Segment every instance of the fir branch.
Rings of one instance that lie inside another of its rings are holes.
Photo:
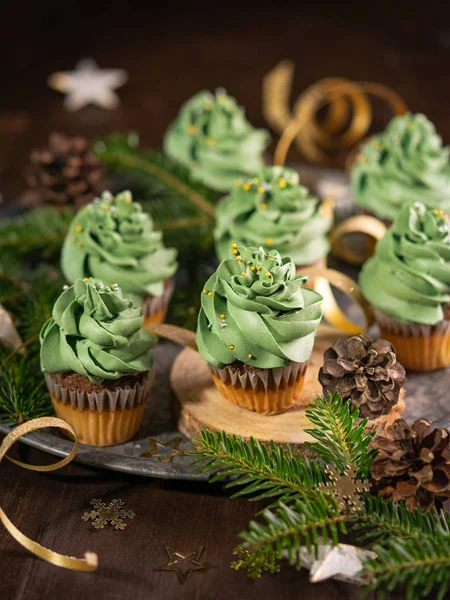
[[[385,597],[385,591],[389,592],[401,585],[405,585],[405,594],[406,600],[416,600],[427,597],[432,591],[434,597],[440,600],[446,597],[450,584],[450,536],[447,531],[446,539],[440,536],[436,539],[429,537],[424,538],[419,543],[417,539],[407,539],[399,537],[391,537],[386,539],[383,545],[377,544],[371,548],[377,555],[377,559],[369,560],[361,576],[369,581],[367,592],[378,591],[381,598]]]
[[[346,534],[346,515],[340,513],[336,505],[331,505],[323,495],[313,499],[305,497],[288,506],[280,501],[275,511],[267,510],[263,512],[264,524],[254,521],[250,522],[248,531],[241,533],[240,537],[244,540],[237,550],[241,548],[246,551],[248,560],[239,566],[243,567],[250,567],[251,563],[272,565],[286,553],[290,565],[301,568],[300,548],[305,545],[309,551],[323,543],[338,544],[339,534]]]
[[[74,213],[68,209],[62,212],[53,207],[40,207],[11,218],[3,220],[0,226],[0,266],[4,271],[12,272],[12,264],[33,252],[38,251],[41,256],[48,257],[59,251]]]
[[[344,402],[339,394],[335,393],[323,397],[317,396],[314,404],[310,405],[306,411],[306,415],[316,427],[304,430],[319,441],[305,444],[317,454],[326,464],[335,466],[341,472],[353,467],[361,478],[368,477],[371,463],[377,452],[369,447],[374,434],[366,434],[365,429],[367,418],[358,423],[359,411],[357,407],[352,410],[350,402]]]
[[[166,243],[169,241],[178,247],[199,245],[205,248],[210,248],[212,243],[211,230],[214,221],[216,193],[204,185],[193,180],[188,169],[179,163],[172,160],[159,151],[139,148],[137,134],[115,134],[97,142],[94,146],[98,156],[105,164],[109,172],[118,180],[122,179],[126,186],[130,187],[145,209],[151,214],[157,228],[163,230]],[[181,228],[184,236],[178,235]]]
[[[230,436],[223,431],[216,434],[203,430],[201,439],[194,442],[196,450],[190,453],[197,456],[192,465],[203,463],[196,471],[200,473],[209,471],[213,472],[210,481],[215,482],[227,477],[235,477],[224,487],[229,488],[240,486],[240,490],[234,493],[233,498],[245,495],[251,495],[250,501],[279,498],[286,504],[295,498],[306,496],[321,499],[328,496],[317,490],[318,485],[327,479],[322,467],[305,459],[298,453],[294,456],[289,446],[283,447],[271,441],[270,449],[253,438],[248,442],[234,435]]]
[[[386,499],[380,496],[374,496],[364,495],[364,510],[350,517],[349,522],[359,542],[364,544],[383,543],[393,537],[419,542],[427,537],[434,539],[442,538],[444,544],[449,537],[450,527],[450,516],[442,511],[438,512],[435,508],[425,513],[417,506],[413,511],[403,502],[395,503],[390,499]]]
[[[0,421],[20,424],[31,419],[52,414],[53,410],[50,398],[45,384],[45,380],[39,368],[39,347],[37,343],[28,349],[26,354],[22,355],[15,353],[11,355],[4,349],[0,347]]]

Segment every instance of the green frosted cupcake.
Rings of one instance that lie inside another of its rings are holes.
[[[381,337],[390,341],[394,345],[400,363],[412,370],[427,371],[450,366],[450,234],[449,221],[441,209],[430,209],[420,202],[402,209],[385,235],[378,243],[373,257],[366,262],[360,274],[360,284],[364,295],[374,308],[374,313],[381,330]]]
[[[156,340],[143,330],[143,319],[138,308],[133,308],[131,301],[123,297],[119,287],[112,289],[98,280],[86,278],[76,280],[72,287],[67,286],[54,305],[51,318],[45,323],[40,333],[41,353],[41,364],[57,416],[68,422],[74,429],[79,441],[88,445],[103,446],[119,444],[132,437],[139,428],[151,386],[153,360],[151,351]]]
[[[332,215],[323,210],[320,200],[299,183],[299,174],[293,170],[277,166],[263,168],[259,176],[237,182],[230,195],[220,201],[217,207],[215,237],[216,253],[221,261],[230,255],[230,243],[235,243],[239,246],[275,247],[282,256],[289,256],[300,270],[304,267],[323,262],[329,251],[329,245],[327,233],[332,223]]]
[[[419,201],[428,207],[442,209],[445,213],[450,214],[450,148],[443,146],[442,138],[437,134],[434,125],[422,114],[407,114],[395,117],[389,124],[385,132],[375,136],[364,148],[355,162],[351,175],[352,190],[356,201],[359,206],[385,221],[392,222],[404,206]]]
[[[214,95],[207,91],[201,91],[188,100],[181,108],[177,118],[169,127],[164,138],[164,150],[168,156],[189,167],[193,178],[220,192],[230,191],[238,177],[247,176],[259,170],[263,164],[262,155],[269,142],[269,135],[266,130],[256,129],[247,121],[243,107],[239,106],[234,98],[228,95],[225,90],[219,88]]]
[[[177,250],[164,247],[161,231],[154,231],[151,217],[143,211],[141,205],[133,200],[130,192],[125,191],[115,196],[108,192],[104,192],[101,197],[88,204],[76,214],[71,224],[63,245],[61,260],[61,268],[67,280],[72,283],[78,278],[93,277],[101,280],[108,284],[118,284],[135,307],[141,307],[146,322],[163,322],[174,286],[173,277],[177,269]]]
[[[322,317],[322,295],[305,287],[306,277],[297,275],[294,263],[288,258],[282,258],[275,249],[267,253],[263,249],[238,247],[233,249],[206,283],[202,294],[196,338],[199,352],[211,368],[215,384],[222,395],[230,401],[244,408],[268,415],[284,411],[301,402],[301,395],[307,363],[311,355],[317,330]]]

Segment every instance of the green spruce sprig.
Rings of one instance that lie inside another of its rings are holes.
[[[24,354],[18,353],[10,354],[4,349],[0,347],[0,422],[20,424],[31,419],[53,414],[52,404],[46,387],[44,378],[39,368],[39,345],[36,343],[29,346]]]
[[[315,499],[322,495],[317,489],[320,484],[326,481],[326,474],[321,466],[302,457],[299,453],[293,454],[290,446],[283,447],[272,442],[268,448],[253,438],[248,442],[234,435],[230,436],[223,431],[216,434],[209,431],[202,431],[200,440],[195,442],[195,449],[192,454],[198,456],[193,462],[197,467],[197,473],[213,472],[209,481],[215,482],[227,477],[234,477],[224,486],[228,489],[238,487],[242,488],[233,494],[232,498],[247,495],[252,502],[276,498],[285,503],[300,496],[309,496]]]
[[[17,272],[17,267],[23,259],[26,258],[33,263],[37,258],[48,258],[59,253],[63,241],[74,213],[68,208],[62,212],[53,207],[39,207],[14,217],[2,220],[0,224],[0,271],[11,273]]]
[[[180,246],[199,247],[207,250],[213,244],[211,234],[215,211],[214,205],[217,196],[214,191],[202,184],[193,180],[188,169],[179,163],[174,161],[159,151],[140,148],[137,133],[115,134],[97,142],[94,146],[95,151],[115,180],[131,188],[135,195],[152,216],[158,229],[163,230],[165,242]]]
[[[392,500],[363,494],[363,510],[341,514],[332,495],[318,490],[316,484],[324,475],[321,464],[296,455],[272,442],[269,449],[253,440],[249,442],[235,436],[204,431],[201,439],[196,444],[197,464],[202,464],[202,470],[212,469],[214,482],[226,475],[235,477],[227,486],[242,486],[242,492],[233,496],[256,493],[256,498],[276,502],[262,512],[262,521],[252,521],[247,531],[241,533],[242,543],[233,551],[237,558],[232,564],[233,569],[246,568],[251,577],[260,577],[263,570],[274,573],[278,571],[280,558],[287,556],[289,563],[297,568],[301,567],[300,552],[301,546],[317,550],[320,544],[344,542],[348,535],[362,546],[368,547],[376,553],[377,557],[366,562],[360,576],[367,585],[367,591],[377,591],[381,597],[398,586],[404,586],[407,600],[417,600],[434,592],[440,599],[444,598],[450,584],[450,517],[434,509],[424,514],[419,507],[412,512],[406,504],[396,504]],[[308,445],[321,459],[343,471],[352,466],[361,474],[367,474],[375,453],[369,447],[371,436],[364,433],[366,420],[360,421],[358,411],[354,410],[337,395],[317,399],[316,404],[308,407],[308,415],[315,427],[308,432],[318,441]],[[316,473],[311,478],[305,473]]]
[[[359,421],[359,407],[352,408],[350,401],[344,403],[338,392],[324,397],[317,396],[315,403],[306,410],[306,416],[316,427],[304,430],[317,440],[316,442],[306,442],[305,446],[312,450],[328,465],[333,465],[341,473],[350,468],[354,467],[360,478],[368,477],[370,466],[376,453],[369,445],[375,433],[367,434],[365,430],[368,419]]]

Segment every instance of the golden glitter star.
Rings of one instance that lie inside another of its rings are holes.
[[[328,467],[325,469],[330,481],[319,485],[319,490],[330,493],[336,500],[339,508],[341,512],[347,512],[351,509],[359,511],[362,507],[362,502],[360,496],[361,492],[368,492],[370,488],[369,483],[357,479],[356,473],[353,467],[343,472],[342,474],[332,467]]]
[[[152,437],[147,438],[150,445],[150,450],[145,452],[140,455],[141,458],[150,458],[148,457],[158,458],[160,462],[168,463],[172,461],[174,457],[179,456],[185,455],[187,453],[184,450],[179,448],[179,445],[182,440],[182,436],[178,436],[164,443]],[[169,453],[160,454],[159,449],[167,448],[173,450]]]
[[[172,571],[176,573],[180,584],[183,584],[192,572],[204,570],[215,566],[210,563],[200,561],[200,558],[205,548],[201,547],[195,552],[191,552],[186,554],[177,551],[170,547],[166,547],[165,550],[169,558],[168,562],[154,567],[154,570],[168,571]],[[186,569],[182,569],[181,566],[184,562]]]
[[[123,509],[124,503],[121,499],[113,499],[108,505],[99,499],[94,499],[89,503],[95,508],[90,512],[86,512],[82,517],[83,521],[93,520],[92,525],[97,529],[102,529],[106,526],[108,522],[116,529],[122,530],[126,528],[126,523],[122,520],[125,518],[133,519],[135,515],[134,511],[125,510]]]

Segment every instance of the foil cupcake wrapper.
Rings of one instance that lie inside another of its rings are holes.
[[[403,323],[397,320],[393,317],[375,308],[373,308],[375,318],[381,328],[385,331],[397,335],[405,337],[428,337],[432,335],[445,335],[450,334],[450,320],[444,320],[434,325],[427,325],[416,323]]]
[[[145,318],[149,318],[154,314],[166,308],[170,301],[172,295],[175,288],[175,283],[174,279],[169,279],[164,282],[164,291],[162,296],[158,297],[148,295],[144,297],[142,307],[142,314]]]
[[[250,388],[255,392],[262,390],[276,392],[279,387],[283,384],[288,385],[293,381],[297,380],[306,370],[307,362],[301,363],[290,363],[282,367],[270,369],[255,369],[249,370],[244,368],[236,369],[229,366],[225,366],[221,368],[210,367],[214,375],[216,376],[226,385],[230,384],[234,386],[239,386],[243,388]]]
[[[100,391],[93,391],[89,392],[85,390],[67,387],[58,382],[53,374],[45,373],[45,378],[50,394],[55,401],[61,402],[65,405],[70,405],[73,410],[77,409],[81,412],[87,409],[101,413],[105,411],[121,411],[135,407],[145,402],[149,395],[153,378],[153,370],[151,370],[142,381],[137,381],[133,387],[127,386],[113,390],[104,389]]]

